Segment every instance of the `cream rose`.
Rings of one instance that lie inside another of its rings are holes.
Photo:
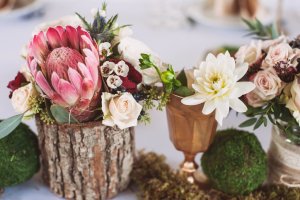
[[[143,43],[140,41],[130,37],[126,37],[120,41],[120,43],[118,47],[118,50],[121,55],[122,59],[123,59],[133,65],[135,68],[137,70],[142,74],[143,78],[143,83],[148,84],[146,85],[154,84],[160,81],[160,77],[159,76],[154,68],[151,68],[143,70],[140,69],[139,62],[142,53],[151,54],[153,61],[161,71],[164,71],[168,68],[163,63],[159,57],[148,47]]]
[[[275,46],[270,47],[270,48],[266,57],[263,63],[262,67],[265,69],[271,67],[273,67],[277,62],[282,61],[288,61],[286,60],[290,57],[289,56],[293,51],[291,47],[290,47],[288,43],[281,43]]]
[[[238,63],[245,63],[245,62],[249,64],[249,66],[250,66],[260,59],[262,55],[262,40],[261,42],[260,40],[256,42],[254,41],[251,42],[250,45],[245,45],[239,48],[238,52],[235,55],[237,64]]]
[[[121,129],[129,128],[130,127],[137,126],[137,120],[139,116],[142,109],[142,106],[138,103],[136,101],[130,93],[126,93],[119,95],[113,95],[109,93],[104,92],[102,95],[102,101],[103,121],[102,123],[107,126],[112,126],[116,125]]]
[[[298,77],[296,77],[292,84],[290,92],[291,92],[290,97],[286,105],[287,109],[288,108],[293,114],[295,118],[295,115],[299,114],[300,110],[300,78]],[[296,120],[298,120],[297,117]],[[298,122],[300,122],[299,120]],[[299,124],[300,126],[300,123]]]
[[[30,112],[29,101],[31,97],[36,95],[36,91],[32,83],[30,83],[20,88],[19,88],[13,92],[11,100],[12,101],[12,105],[15,111],[19,113],[24,113],[26,112],[25,116],[28,116],[32,114],[31,110]]]
[[[270,69],[263,70],[258,72],[251,78],[256,87],[255,90],[251,91],[258,97],[252,97],[258,99],[260,98],[262,102],[263,101],[268,101],[274,98],[280,94],[285,84],[277,75],[274,69],[270,68]]]

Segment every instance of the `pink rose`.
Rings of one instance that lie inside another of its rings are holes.
[[[281,92],[285,84],[277,75],[274,69],[270,68],[271,69],[262,70],[250,77],[250,80],[255,84],[256,88],[250,93],[246,95],[246,99],[249,105],[253,106],[254,107],[258,107],[262,106],[265,102],[275,98],[276,96],[280,95]]]
[[[295,78],[291,86],[289,100],[287,102],[286,106],[292,113],[295,118],[299,124],[300,126],[300,78],[298,77],[296,78]]]
[[[261,97],[257,95],[255,91],[253,91],[245,95],[246,103],[251,106],[254,107],[261,107],[265,105],[266,103]]]
[[[271,67],[272,67],[277,63],[281,61],[288,61],[286,60],[290,57],[289,56],[293,51],[289,44],[285,43],[281,43],[275,46],[270,47],[270,48],[266,57],[263,63],[262,67],[265,69]]]

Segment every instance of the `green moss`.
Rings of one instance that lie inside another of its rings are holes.
[[[265,153],[255,135],[247,132],[233,129],[218,132],[214,141],[206,153],[204,153],[202,157],[202,167],[204,172],[210,180],[214,188],[215,188],[229,194],[236,195],[247,194],[259,187],[265,180],[267,176],[267,158]]]
[[[186,177],[183,177],[176,173],[171,170],[170,166],[165,163],[165,157],[156,155],[155,153],[149,153],[145,154],[141,152],[138,157],[134,164],[134,168],[131,175],[132,180],[132,184],[139,188],[139,195],[140,199],[147,200],[195,200],[210,199],[208,195],[207,195],[196,186],[191,184],[187,182]]]
[[[173,171],[170,166],[166,164],[164,156],[158,155],[152,152],[146,153],[141,152],[136,159],[131,176],[133,185],[137,186],[140,199],[147,200],[213,200],[211,199],[218,200],[300,200],[300,188],[290,188],[283,186],[274,185],[261,187],[249,194],[245,196],[240,195],[236,196],[229,195],[217,190],[211,189],[203,190],[196,185],[191,184],[186,181],[186,178],[181,176]]]
[[[31,178],[39,169],[39,156],[37,136],[24,124],[20,124],[11,134],[4,138],[0,140],[0,187],[6,187],[18,184],[23,182]]]

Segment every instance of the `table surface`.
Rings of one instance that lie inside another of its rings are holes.
[[[188,4],[193,1],[175,0],[166,0],[165,6],[160,6],[160,0],[154,0],[150,1],[142,0],[110,0],[108,6],[108,15],[118,13],[120,17],[119,24],[133,24],[134,36],[147,44],[160,55],[163,60],[173,64],[175,69],[179,70],[185,67],[190,67],[196,64],[198,60],[202,58],[207,50],[225,44],[239,45],[249,42],[249,38],[243,36],[247,33],[243,30],[226,30],[204,26],[200,24],[196,26],[191,26],[178,23],[174,23],[174,20],[178,22],[182,19],[178,13],[174,13],[171,8],[167,8],[170,4],[176,8],[183,4]],[[39,18],[33,18],[25,20],[15,19],[6,20],[0,19],[0,64],[1,68],[0,79],[0,118],[5,118],[15,114],[8,98],[8,90],[6,87],[7,83],[14,77],[17,71],[24,62],[20,55],[20,48],[30,40],[32,31],[37,24],[77,12],[90,16],[90,10],[94,7],[100,7],[100,1],[96,0],[90,0],[86,1],[78,0],[45,0],[45,14]],[[175,150],[169,139],[167,126],[165,112],[151,111],[152,120],[151,124],[146,126],[140,124],[136,129],[136,143],[137,149],[144,149],[147,151],[154,151],[167,157],[167,161],[173,168],[177,167],[184,157],[181,153]],[[56,200],[60,198],[51,193],[41,182],[39,175],[36,175],[33,179],[15,187],[6,188],[0,199],[7,200]],[[296,9],[300,6],[300,1],[291,1],[286,0],[284,7],[285,26],[290,36],[294,38],[297,34],[300,16]],[[255,131],[265,150],[267,150],[270,142],[270,126]],[[236,113],[231,113],[229,117],[225,119],[223,127],[218,128],[223,129],[230,127],[235,127],[246,118],[242,115],[236,116]],[[128,190],[119,195],[114,199],[121,200],[129,200],[136,199],[135,194]],[[273,10],[276,0],[267,0],[265,1]],[[26,121],[34,130],[36,129],[33,121]],[[199,162],[200,156],[199,154],[196,161]],[[172,16],[165,17],[162,13]]]

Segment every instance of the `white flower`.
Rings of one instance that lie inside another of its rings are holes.
[[[108,87],[113,88],[111,89],[115,89],[122,85],[122,81],[119,76],[114,75],[110,75],[107,79],[107,83]]]
[[[235,55],[237,64],[238,63],[245,63],[245,62],[249,64],[250,66],[256,62],[261,58],[262,54],[262,41],[258,40],[260,41],[253,41],[249,44],[251,45],[245,45],[239,48],[238,52]]]
[[[271,67],[273,67],[277,62],[282,61],[288,61],[286,60],[290,57],[289,56],[293,51],[291,47],[290,47],[288,43],[280,43],[275,46],[271,46],[269,49],[269,51],[263,63],[263,66],[261,66],[265,69]]]
[[[103,42],[105,43],[100,43],[99,47],[99,51],[100,55],[102,55],[106,57],[110,56],[112,53],[110,49],[111,48],[111,44],[108,42]]]
[[[122,27],[122,28],[115,27],[116,31],[117,30],[115,34],[116,35],[113,40],[112,45],[113,43],[112,47],[113,46],[117,44],[120,43],[121,40],[125,38],[129,37],[134,34],[133,33],[133,32],[131,28],[127,26],[126,27]],[[118,26],[116,22],[115,26]]]
[[[126,77],[128,76],[129,68],[127,64],[123,61],[119,61],[115,66],[114,68],[114,72],[119,76]]]
[[[248,109],[243,102],[238,98],[241,96],[252,91],[255,87],[253,83],[249,82],[236,82],[244,76],[248,69],[248,64],[244,63],[237,67],[233,57],[232,58],[227,51],[225,54],[220,54],[216,57],[212,54],[208,54],[205,61],[200,64],[194,71],[195,82],[192,86],[195,91],[195,94],[191,96],[182,99],[182,103],[186,105],[195,105],[199,104],[204,103],[202,113],[206,115],[212,113],[215,109],[215,117],[218,123],[222,126],[222,120],[228,115],[230,107],[238,112],[244,112]]]
[[[258,72],[249,79],[252,80],[256,87],[251,93],[255,93],[261,100],[265,102],[275,98],[277,96],[281,94],[282,90],[285,85],[278,76],[273,68],[269,68],[269,69],[262,70]]]
[[[154,68],[150,68],[143,70],[140,69],[139,62],[142,53],[149,54],[151,54],[152,58],[154,62],[161,71],[166,71],[167,67],[152,50],[143,43],[141,41],[128,37],[121,40],[119,46],[118,45],[118,50],[121,55],[122,59],[131,64],[135,67],[135,69],[141,73],[143,78],[143,83],[147,85],[153,84],[159,82],[160,78]]]
[[[112,75],[113,70],[115,66],[115,63],[107,61],[106,62],[105,61],[101,67],[100,65],[100,70],[103,77],[108,77],[111,73]]]
[[[11,100],[12,101],[12,105],[15,111],[19,113],[24,113],[26,112],[25,116],[29,116],[32,112],[30,111],[29,102],[30,98],[36,95],[36,92],[32,83],[30,83],[20,88],[19,88],[13,92]]]
[[[142,106],[138,103],[136,101],[131,94],[126,92],[121,95],[115,95],[108,93],[104,92],[102,95],[102,109],[104,117],[102,123],[107,126],[112,126],[116,125],[121,129],[129,128],[130,127],[137,126],[137,120],[139,116],[142,109]]]
[[[106,11],[102,9],[103,10],[99,10],[98,8],[92,8],[91,10],[91,14],[95,17],[99,11],[99,15],[102,17],[106,17]]]
[[[84,27],[84,25],[80,18],[76,15],[68,15],[70,16],[65,16],[56,20],[39,24],[38,26],[34,28],[34,30],[32,34],[33,36],[37,34],[41,31],[45,31],[50,27],[61,26],[65,27],[66,26],[71,26],[75,27],[79,26]]]
[[[20,71],[19,69],[20,74],[21,72],[22,74],[25,78],[27,82],[31,82],[33,79],[34,81],[34,79],[30,71],[27,66],[28,65],[22,65]]]
[[[299,115],[300,109],[300,78],[298,77],[296,77],[292,84],[290,91],[290,98],[287,103],[286,106],[292,113],[295,119],[296,119],[300,127],[300,113]]]

